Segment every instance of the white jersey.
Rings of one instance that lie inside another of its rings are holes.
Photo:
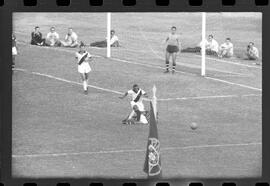
[[[120,40],[118,38],[115,34],[110,40],[110,45],[112,45],[116,42]]]
[[[89,54],[86,50],[85,52],[79,53],[81,52],[76,52],[76,57],[78,65],[78,72],[81,73],[89,73],[91,70],[91,68],[88,62],[89,58],[91,58],[90,52]]]
[[[224,43],[220,46],[221,50],[224,49],[222,50],[227,50],[229,54],[233,55],[233,51],[234,53],[233,49],[233,45],[230,41],[229,43]]]
[[[79,65],[86,62],[87,64],[88,62],[87,61],[92,57],[89,52],[85,51],[85,52],[80,53],[82,52],[76,52],[76,57],[78,64]]]
[[[253,46],[251,50],[251,47],[248,52],[248,53],[257,57],[258,59],[259,57],[259,52],[257,48]]]
[[[213,51],[218,52],[219,48],[219,45],[217,41],[213,39],[211,40],[213,41],[207,41],[207,44],[206,49],[209,49]]]
[[[78,37],[76,33],[74,32],[70,33],[72,34],[67,34],[65,38],[65,41],[70,44],[72,44],[77,43]]]
[[[58,40],[59,40],[59,34],[56,32],[50,32],[48,33],[46,38],[53,44]]]
[[[142,102],[142,98],[141,100],[143,94],[145,94],[145,91],[141,89],[140,88],[136,94],[132,89],[127,92],[131,97],[132,99],[132,101],[137,102]]]

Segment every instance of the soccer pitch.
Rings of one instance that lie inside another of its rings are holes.
[[[207,77],[200,77],[200,56],[193,54],[181,54],[177,57],[177,74],[162,74],[165,65],[162,42],[172,24],[179,26],[184,47],[196,45],[200,39],[200,13],[193,16],[185,13],[166,14],[162,13],[112,13],[112,28],[116,30],[122,48],[112,48],[112,58],[106,58],[106,49],[86,48],[94,57],[94,61],[90,64],[92,69],[89,79],[89,94],[84,96],[75,58],[76,49],[29,46],[30,34],[35,25],[39,25],[44,37],[51,26],[55,26],[62,39],[68,27],[72,27],[79,34],[79,39],[87,43],[102,40],[106,37],[106,13],[52,13],[44,14],[16,13],[13,18],[14,31],[17,37],[19,52],[16,62],[12,83],[13,100],[12,146],[12,174],[16,177],[63,177],[146,178],[146,174],[142,172],[148,135],[148,125],[122,125],[121,121],[130,113],[129,101],[117,98],[136,83],[150,95],[154,83],[157,88],[157,107],[159,114],[158,129],[161,146],[161,159],[164,178],[176,178],[260,177],[262,165],[262,146],[261,141],[262,129],[261,108],[262,68],[240,58],[250,38],[254,40],[261,52],[261,30],[259,18],[222,16],[223,25],[217,13],[207,19],[207,34],[214,34],[221,43],[228,35],[234,38],[236,58],[226,60],[207,57]],[[189,126],[193,122],[198,123],[198,129],[193,131]],[[144,105],[149,109],[149,103],[145,100]]]

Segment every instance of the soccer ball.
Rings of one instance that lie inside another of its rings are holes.
[[[193,130],[197,129],[198,127],[197,123],[193,122],[190,124],[190,128]]]

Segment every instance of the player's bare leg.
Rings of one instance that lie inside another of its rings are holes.
[[[12,73],[13,75],[13,71],[15,64],[15,56],[13,54],[12,59]]]
[[[176,66],[176,61],[177,53],[176,52],[172,54],[172,72],[174,75]]]
[[[87,78],[86,80],[87,76],[86,73],[81,73],[81,78],[83,82],[83,85],[84,93],[87,94]]]
[[[89,76],[88,73],[85,73],[84,76],[85,78],[84,83],[85,81],[84,89],[86,92],[87,94],[88,92],[88,80]]]
[[[168,73],[169,71],[169,63],[170,57],[170,53],[166,51],[165,58],[166,68],[164,72],[164,73]]]

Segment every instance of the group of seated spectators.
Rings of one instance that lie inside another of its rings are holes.
[[[42,33],[38,30],[40,29],[37,25],[31,35],[31,44],[41,46],[57,46],[70,47],[74,48],[79,46],[78,35],[74,32],[72,28],[68,28],[68,31],[63,41],[61,41],[58,33],[56,32],[55,27],[51,27],[49,32],[45,38],[42,37]],[[213,35],[209,35],[205,42],[205,49],[206,55],[211,55],[216,56],[222,58],[231,58],[234,54],[234,46],[230,38],[226,38],[224,43],[220,45],[218,43],[214,38]],[[255,60],[259,59],[259,50],[255,47],[253,42],[249,42],[248,46],[247,44],[246,55],[248,60]],[[111,34],[110,43],[111,47],[119,47],[119,39],[115,34],[115,30],[111,30],[110,36]],[[202,46],[202,40],[196,47],[192,48],[187,48],[180,51],[182,52],[187,52],[200,53]],[[107,47],[107,39],[104,40],[91,43],[90,44],[91,47]]]
[[[60,36],[59,35],[56,31],[55,27],[51,27],[50,30],[50,31],[45,38],[42,37],[42,33],[38,30],[41,29],[37,26],[36,26],[31,34],[31,44],[34,45],[42,46],[61,47],[59,46],[68,47],[74,48],[78,46],[79,46],[78,35],[74,32],[72,28],[68,28],[68,31],[64,39],[65,40],[60,40]],[[113,30],[111,30],[111,34],[110,43],[112,47],[120,47],[118,38],[115,34],[115,31]],[[97,47],[106,47],[107,45],[107,40],[105,40],[96,42],[90,44],[90,46]]]
[[[232,43],[230,38],[226,38],[224,43],[219,46],[218,42],[214,39],[213,35],[209,35],[207,39],[206,41],[205,39],[205,49],[206,55],[211,55],[216,56],[222,58],[229,58],[233,56],[234,54],[234,47]],[[259,59],[259,53],[257,48],[255,47],[253,42],[249,42],[248,46],[247,44],[246,55],[248,60],[255,60]],[[201,41],[196,47],[192,48],[187,48],[180,51],[182,52],[188,52],[201,53],[202,43]]]

